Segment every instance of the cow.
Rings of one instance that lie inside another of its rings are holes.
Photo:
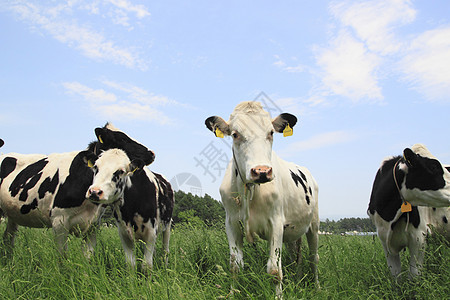
[[[254,234],[268,241],[270,248],[270,254],[267,265],[267,272],[275,277],[276,283],[276,296],[282,296],[282,276],[281,254],[283,241],[289,248],[295,251],[296,259],[299,265],[301,257],[300,249],[302,236],[306,234],[309,246],[311,267],[315,282],[318,284],[317,266],[318,262],[318,231],[319,227],[318,204],[318,185],[308,169],[283,160],[276,155],[272,148],[274,132],[291,132],[297,121],[294,115],[284,112],[272,120],[259,102],[252,101],[239,103],[231,114],[228,122],[217,116],[212,116],[206,119],[205,126],[218,136],[231,136],[233,140],[232,147],[233,157],[227,167],[220,189],[220,194],[226,213],[226,232],[229,244],[231,271],[236,272],[244,266],[243,259],[243,236],[240,223],[242,221],[247,241],[253,243]]]
[[[14,243],[14,238],[19,226],[42,228],[53,228],[58,249],[61,253],[65,252],[68,234],[82,235],[85,241],[85,253],[88,257],[93,252],[96,241],[95,233],[91,224],[96,220],[102,210],[101,206],[86,199],[86,193],[93,180],[93,171],[85,164],[85,157],[93,154],[97,154],[109,148],[122,148],[131,159],[141,159],[146,165],[154,161],[154,153],[146,147],[132,139],[109,123],[104,126],[95,129],[97,141],[90,143],[85,150],[65,153],[41,154],[27,154],[9,153],[0,156],[0,207],[7,219],[7,224],[3,238],[6,254],[10,256]]]
[[[410,253],[409,266],[409,277],[413,278],[420,275],[424,257],[424,251],[426,244],[426,236],[431,233],[430,225],[450,240],[450,230],[448,222],[450,215],[449,207],[450,203],[450,167],[443,166],[430,152],[423,144],[416,144],[409,148],[404,149],[403,156],[390,157],[384,160],[377,173],[374,181],[367,213],[376,227],[378,236],[382,244],[389,269],[394,278],[398,279],[401,272],[401,263],[399,252],[407,247]]]
[[[143,240],[144,248],[144,255],[143,270],[151,270],[153,263],[153,255],[158,234],[163,231],[163,244],[167,266],[172,215],[174,204],[173,191],[169,182],[162,176],[142,167],[146,164],[139,159],[130,160],[124,151],[117,149],[111,149],[101,153],[93,166],[94,176],[93,182],[87,192],[86,197],[94,203],[102,205],[112,205],[114,215],[127,262],[134,269],[136,265],[136,259],[134,253],[134,240]]]

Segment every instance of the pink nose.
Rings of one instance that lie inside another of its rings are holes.
[[[272,172],[272,168],[268,166],[257,166],[251,169],[251,178],[254,182],[259,183],[263,183],[271,181],[273,178]]]
[[[91,187],[88,192],[88,198],[92,200],[97,200],[97,201],[102,199],[103,197],[103,192],[100,188],[92,187]]]

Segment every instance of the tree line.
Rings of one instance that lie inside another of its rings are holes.
[[[225,210],[222,203],[213,198],[209,195],[199,196],[179,190],[174,192],[175,202],[173,214],[173,222],[175,227],[179,224],[188,224],[195,227],[200,226],[205,226],[224,227],[225,219]],[[373,232],[377,230],[369,218],[344,218],[337,221],[327,219],[320,222],[320,231],[325,232],[335,233],[337,234],[351,231],[368,232]],[[114,224],[112,213],[109,209],[103,218],[103,222],[110,224]]]

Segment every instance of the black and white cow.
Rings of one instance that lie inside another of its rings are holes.
[[[319,227],[318,204],[318,185],[307,168],[283,160],[276,155],[272,148],[274,132],[282,133],[285,129],[293,128],[297,121],[296,117],[285,112],[272,120],[259,102],[243,102],[236,106],[228,122],[217,116],[208,117],[205,122],[206,126],[218,136],[228,135],[233,137],[233,157],[228,166],[220,188],[221,199],[226,211],[226,231],[228,239],[230,252],[230,262],[233,271],[237,271],[243,265],[243,234],[240,227],[242,222],[247,240],[252,243],[254,234],[269,241],[270,255],[267,265],[267,272],[275,276],[278,280],[276,288],[278,297],[282,292],[282,277],[281,254],[283,243],[287,243],[292,250],[300,250],[301,238],[306,233],[309,246],[311,266],[316,283],[318,283],[317,269],[318,259],[318,231]],[[297,252],[297,264],[301,258],[301,254]]]
[[[8,153],[0,156],[0,208],[8,219],[4,237],[4,242],[9,254],[13,246],[15,234],[19,225],[38,228],[47,227],[53,229],[59,250],[63,252],[66,246],[67,237],[68,233],[82,234],[86,242],[87,256],[91,253],[96,242],[95,233],[90,229],[91,225],[97,218],[102,207],[86,199],[86,193],[93,180],[93,171],[86,165],[84,158],[88,155],[112,148],[122,148],[131,159],[141,159],[146,165],[154,161],[154,153],[108,123],[102,128],[95,129],[98,141],[91,143],[86,150],[66,153],[54,153],[49,155]]]
[[[170,184],[164,177],[145,168],[143,169],[144,163],[138,159],[131,161],[123,150],[117,149],[110,149],[100,154],[93,167],[95,173],[93,182],[85,196],[95,203],[112,205],[127,262],[134,268],[136,264],[134,252],[134,240],[141,240],[144,244],[144,269],[151,269],[153,264],[153,255],[158,233],[163,231],[163,245],[167,260],[169,249],[170,230],[174,203],[173,191]]]
[[[368,214],[376,227],[378,235],[383,246],[388,265],[393,276],[397,278],[401,271],[401,264],[399,252],[405,248],[409,248],[410,256],[410,277],[418,276],[423,262],[426,240],[426,235],[430,233],[429,224],[450,240],[450,228],[448,222],[450,215],[449,207],[450,203],[450,168],[442,165],[428,150],[423,144],[416,144],[412,147],[404,150],[403,156],[392,157],[384,160],[375,177],[368,209]],[[406,205],[402,212],[402,203],[407,203],[412,205],[409,210]]]

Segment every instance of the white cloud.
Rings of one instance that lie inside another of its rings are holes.
[[[125,0],[106,0],[106,2],[108,2],[112,4],[118,8],[126,12],[131,12],[135,13],[137,18],[141,19],[151,15],[144,5],[132,5],[134,4],[129,1]]]
[[[330,10],[334,17],[345,26],[351,27],[359,38],[364,41],[368,49],[383,55],[395,53],[401,49],[402,45],[402,41],[395,37],[394,30],[399,26],[413,22],[417,12],[412,8],[411,1],[407,0],[375,0],[373,1],[347,1],[331,4]]]
[[[303,151],[307,151],[324,148],[339,144],[350,142],[356,139],[357,137],[355,133],[346,131],[334,131],[320,134],[312,137],[306,140],[294,143],[288,146],[286,149],[282,150],[280,156],[290,156]]]
[[[34,3],[22,1],[12,1],[6,8],[16,14],[22,20],[29,23],[34,27],[44,31],[60,42],[76,49],[89,58],[101,61],[108,61],[131,68],[144,70],[148,69],[147,62],[143,61],[132,47],[122,47],[112,40],[108,40],[104,35],[86,25],[79,25],[77,19],[73,17],[73,10],[87,9],[86,4],[81,3],[76,8],[74,3],[70,2],[53,6],[45,6],[40,2]],[[142,17],[144,13],[136,8],[138,17]],[[94,6],[89,7],[92,11]],[[99,7],[95,6],[96,10]]]
[[[93,89],[77,82],[64,82],[63,86],[69,94],[77,94],[82,96],[88,101],[92,103],[109,103],[118,101],[116,95],[109,93],[102,89]]]
[[[89,107],[99,115],[109,120],[122,120],[126,119],[131,120],[152,121],[161,124],[169,124],[172,120],[162,111],[156,107],[163,105],[179,105],[176,101],[171,100],[164,96],[155,95],[141,88],[126,84],[122,84],[106,80],[102,82],[106,87],[114,90],[116,92],[107,91],[104,89],[95,89],[82,84],[78,82],[64,82],[62,84],[68,94],[81,96],[83,101],[85,101]]]
[[[324,90],[329,91],[333,94],[343,96],[349,98],[353,101],[356,102],[364,98],[379,101],[383,99],[380,86],[379,87],[376,72],[380,62],[379,57],[368,51],[363,43],[355,39],[347,31],[341,31],[331,42],[330,47],[326,48],[316,48],[316,59],[318,66],[322,68],[319,73],[323,86]]]
[[[306,71],[304,65],[298,64],[294,66],[288,66],[286,62],[282,60],[280,56],[278,55],[274,55],[274,58],[277,60],[272,64],[276,67],[279,68],[284,71],[291,73],[298,73]],[[296,60],[296,58],[293,59]]]
[[[413,88],[424,94],[429,100],[443,100],[450,103],[450,26],[427,31],[417,36],[411,43],[409,48],[407,49],[406,54],[400,63],[400,69],[404,74],[404,78],[411,84]]]

